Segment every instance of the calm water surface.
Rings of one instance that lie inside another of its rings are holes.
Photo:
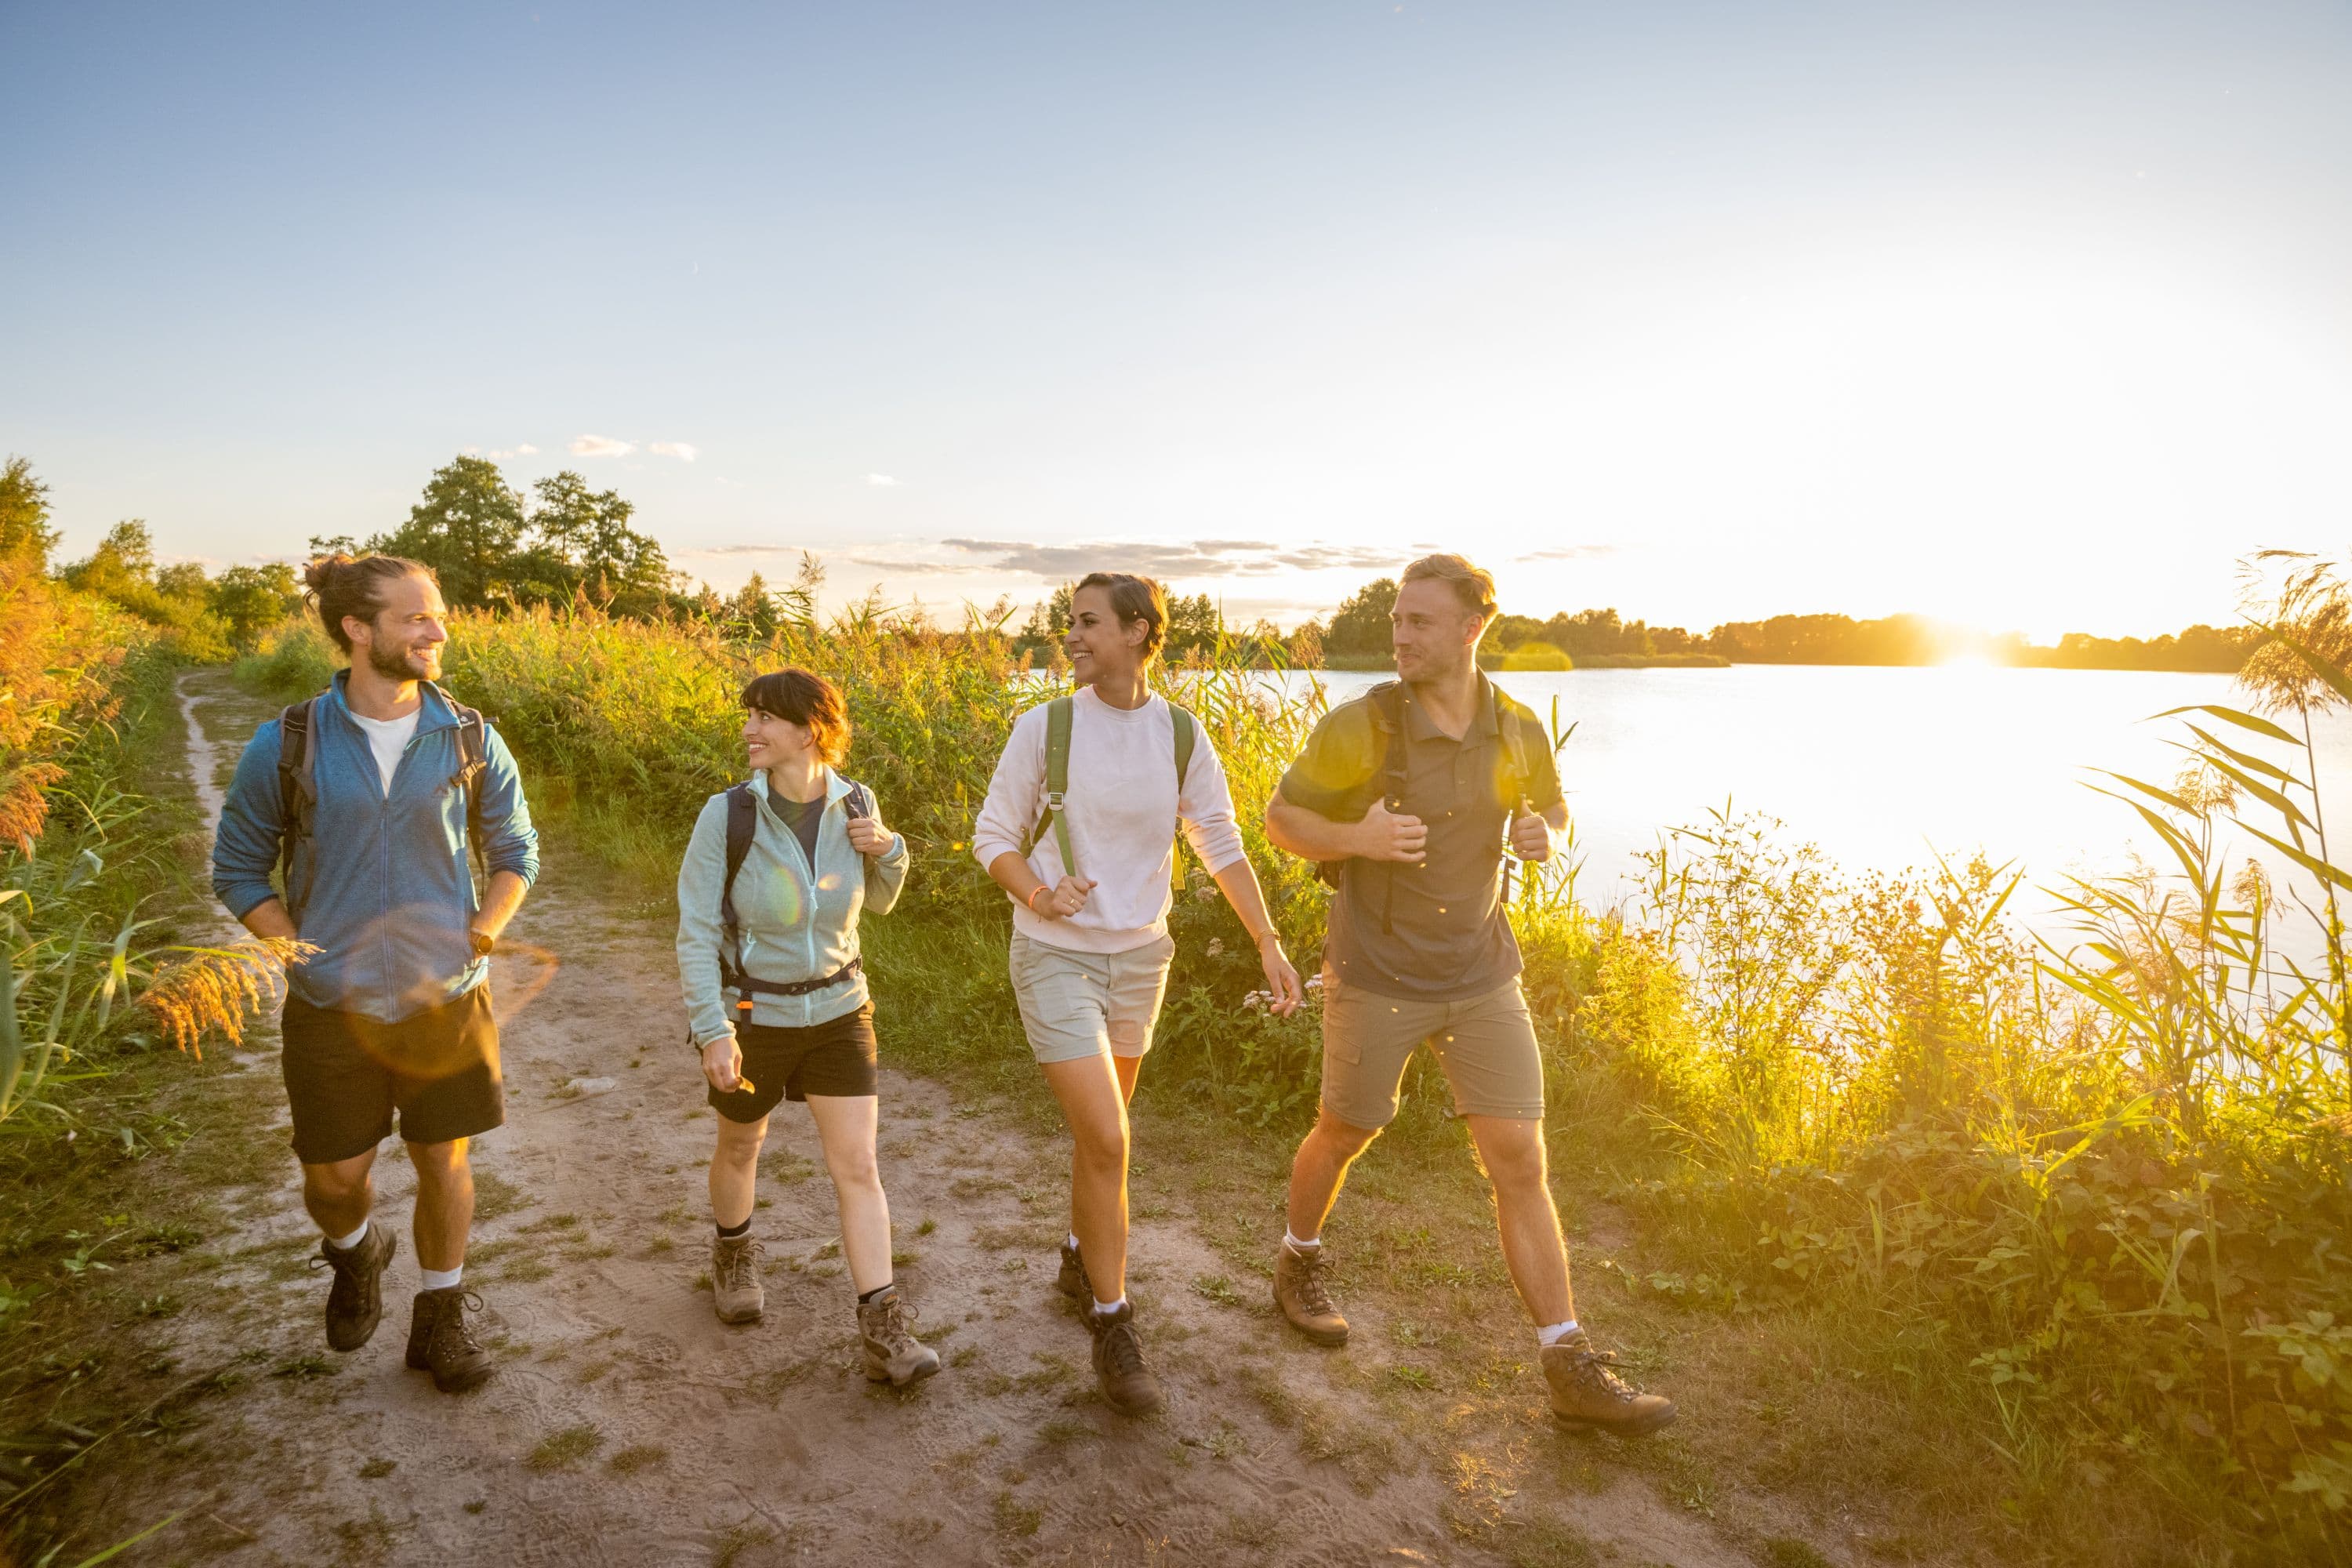
[[[1711,807],[1769,813],[1851,870],[1925,867],[1981,848],[1994,860],[2021,863],[2032,884],[2056,885],[2068,874],[2120,870],[2134,850],[2154,861],[2163,847],[2126,807],[2084,787],[2101,767],[2169,785],[2183,760],[2166,742],[2189,739],[2179,720],[2150,720],[2167,708],[2235,701],[2230,677],[2168,673],[2043,670],[1970,667],[1920,668],[1740,666],[1726,668],[1497,674],[1498,684],[1539,713],[1577,728],[1560,753],[1561,775],[1586,862],[1582,888],[1588,903],[1608,904],[1629,889],[1636,851],[1654,847],[1663,828],[1703,822]],[[2330,821],[2352,834],[2352,721],[2332,716],[2319,729],[2323,803]],[[1386,677],[1328,671],[1290,680],[1321,679],[1336,702]],[[2036,897],[2022,913],[2048,930],[2048,899]],[[2243,749],[2276,752],[2248,735]]]

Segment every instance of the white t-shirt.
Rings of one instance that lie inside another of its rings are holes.
[[[397,765],[407,745],[418,729],[422,710],[422,702],[404,717],[388,721],[373,720],[351,711],[351,716],[367,736],[378,768],[384,796],[388,799]]]
[[[1222,765],[1209,737],[1198,725],[1181,797],[1174,766],[1174,720],[1167,700],[1156,695],[1133,711],[1112,708],[1088,686],[1075,693],[1066,796],[1067,824],[1079,875],[1097,882],[1083,910],[1068,920],[1047,921],[1015,904],[1014,929],[1051,947],[1100,952],[1126,952],[1160,938],[1171,904],[1173,837],[1180,825],[1204,865],[1213,873],[1243,858],[1244,852]],[[975,825],[973,852],[984,868],[1007,850],[1018,852],[1039,819],[1045,794],[1047,707],[1040,704],[1017,719]],[[1050,886],[1065,874],[1055,836],[1049,828],[1027,859],[1032,870]]]

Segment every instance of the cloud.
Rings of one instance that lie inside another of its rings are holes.
[[[968,555],[991,557],[984,569],[1035,575],[1056,584],[1096,569],[1116,569],[1164,578],[1223,577],[1266,574],[1284,570],[1393,570],[1402,561],[1393,551],[1356,545],[1312,544],[1287,550],[1256,542],[1211,540],[1190,543],[1108,542],[1047,545],[976,539],[946,539],[941,546]]]
[[[1620,548],[1613,544],[1583,544],[1549,548],[1513,558],[1518,563],[1601,558],[1614,555]]]
[[[524,456],[536,455],[539,450],[534,445],[528,443],[520,443],[514,450],[516,454]]]
[[[896,488],[900,486],[901,481],[893,477],[877,473],[869,472],[866,478],[868,486],[881,488]]]
[[[797,544],[766,543],[735,543],[689,549],[677,552],[686,557],[798,554],[803,547]]]
[[[991,569],[981,564],[859,557],[846,557],[847,564],[870,568],[896,574],[948,574],[982,573]]]
[[[573,456],[595,458],[625,456],[635,450],[635,443],[591,434],[583,434],[573,438],[569,445],[569,450]]]
[[[503,460],[537,454],[539,448],[529,443],[521,443],[511,448],[493,448],[487,455],[493,459]]]
[[[655,442],[648,445],[646,450],[652,455],[676,458],[689,464],[697,460],[698,449],[694,445],[681,442]]]

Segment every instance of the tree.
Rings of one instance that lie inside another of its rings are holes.
[[[668,564],[657,542],[628,527],[635,506],[614,490],[591,492],[583,475],[568,469],[535,484],[537,501],[529,523],[538,537],[528,558],[545,562],[567,576],[567,584],[587,585],[598,598],[624,613],[644,614],[659,607],[668,575]]]
[[[1325,651],[1337,654],[1367,654],[1385,652],[1392,647],[1391,621],[1399,591],[1396,581],[1382,576],[1341,602],[1322,638]]]
[[[58,532],[49,526],[48,486],[32,476],[29,459],[11,455],[0,475],[0,560],[27,560],[45,570],[48,553],[58,542]]]
[[[119,521],[89,557],[64,567],[60,574],[71,588],[122,601],[141,595],[154,595],[155,572],[151,534],[142,519]]]
[[[409,557],[435,569],[445,598],[453,605],[480,606],[511,597],[509,573],[528,526],[521,493],[507,485],[497,465],[484,458],[461,456],[434,474],[405,524],[395,532],[370,540],[371,550]]]
[[[213,611],[223,621],[232,640],[240,646],[247,645],[257,633],[299,610],[301,602],[300,583],[291,566],[279,562],[261,566],[240,565],[226,568],[211,587]]]

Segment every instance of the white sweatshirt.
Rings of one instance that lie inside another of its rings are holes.
[[[1156,694],[1132,712],[1110,707],[1088,686],[1074,695],[1066,814],[1078,875],[1097,882],[1083,910],[1069,919],[1048,921],[1015,902],[1015,930],[1052,947],[1098,952],[1126,952],[1161,937],[1171,900],[1173,837],[1180,821],[1198,857],[1213,874],[1244,858],[1222,763],[1199,722],[1182,793],[1178,792],[1174,756],[1174,721],[1167,701]],[[1044,814],[1048,708],[1041,703],[1017,719],[974,826],[973,851],[983,868],[1007,851],[1019,853]],[[1032,870],[1050,887],[1065,873],[1055,836],[1049,826],[1027,859]]]

